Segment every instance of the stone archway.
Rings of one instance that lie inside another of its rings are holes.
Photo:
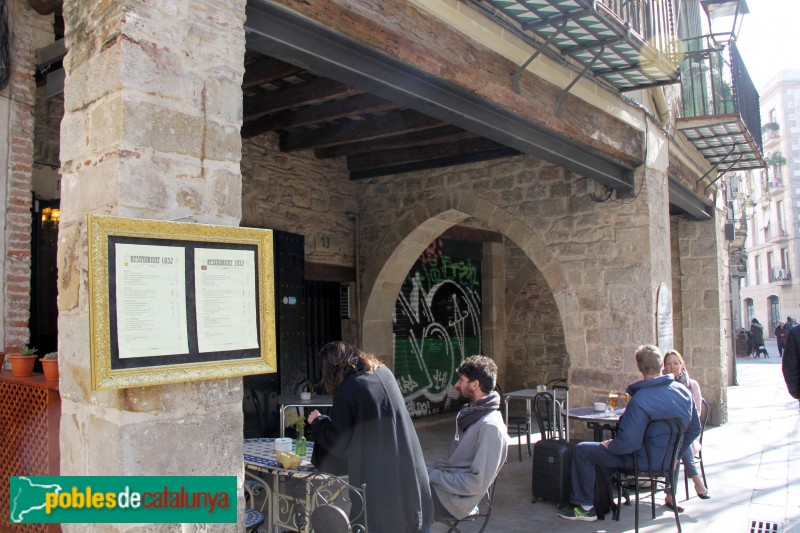
[[[562,267],[552,256],[545,242],[539,239],[533,229],[505,209],[479,196],[463,193],[455,195],[443,195],[422,200],[408,213],[393,224],[391,234],[383,236],[381,248],[365,264],[363,283],[364,291],[363,347],[368,351],[382,355],[388,363],[393,364],[393,330],[392,318],[396,299],[406,275],[422,251],[437,237],[450,227],[468,219],[477,219],[488,227],[499,232],[518,245],[528,258],[541,272],[557,306],[559,315],[563,317],[568,308],[576,311],[577,305],[570,307],[568,302],[578,302],[570,293]],[[571,337],[566,343],[577,350],[585,350],[582,335],[565,329],[565,336]]]

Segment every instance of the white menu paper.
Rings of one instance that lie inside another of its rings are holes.
[[[198,349],[200,353],[258,348],[256,276],[255,251],[249,250],[195,248],[195,287],[197,318],[197,333]]]
[[[115,248],[116,284],[115,288],[119,358],[126,358],[160,356],[188,353],[188,340],[186,306],[185,251],[182,247],[116,243]]]

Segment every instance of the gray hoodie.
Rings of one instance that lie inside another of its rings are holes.
[[[456,518],[463,518],[472,513],[505,462],[509,443],[507,429],[500,411],[495,407],[490,412],[462,431],[457,423],[455,438],[451,445],[449,456],[446,461],[437,461],[427,466],[431,485],[443,506]],[[489,402],[479,400],[475,405],[467,407],[460,412],[457,421],[465,411],[474,409],[478,405],[488,403],[499,408],[499,395],[495,391],[483,399]]]

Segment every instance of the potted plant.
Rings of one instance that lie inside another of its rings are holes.
[[[41,360],[42,367],[44,375],[46,381],[51,381],[58,382],[59,378],[58,351],[45,354]]]
[[[36,360],[35,355],[37,348],[26,345],[21,346],[19,354],[8,354],[7,356],[11,365],[12,374],[16,377],[26,377],[31,375]]]

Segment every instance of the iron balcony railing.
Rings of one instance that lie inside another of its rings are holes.
[[[599,0],[598,3],[603,4],[636,32],[652,47],[659,51],[672,61],[676,58],[678,50],[674,19],[674,0]]]
[[[720,44],[710,35],[683,41],[685,48],[685,57],[681,70],[684,118],[708,117],[718,115],[738,114],[759,150],[763,150],[759,101],[759,96],[736,47],[735,40]]]

